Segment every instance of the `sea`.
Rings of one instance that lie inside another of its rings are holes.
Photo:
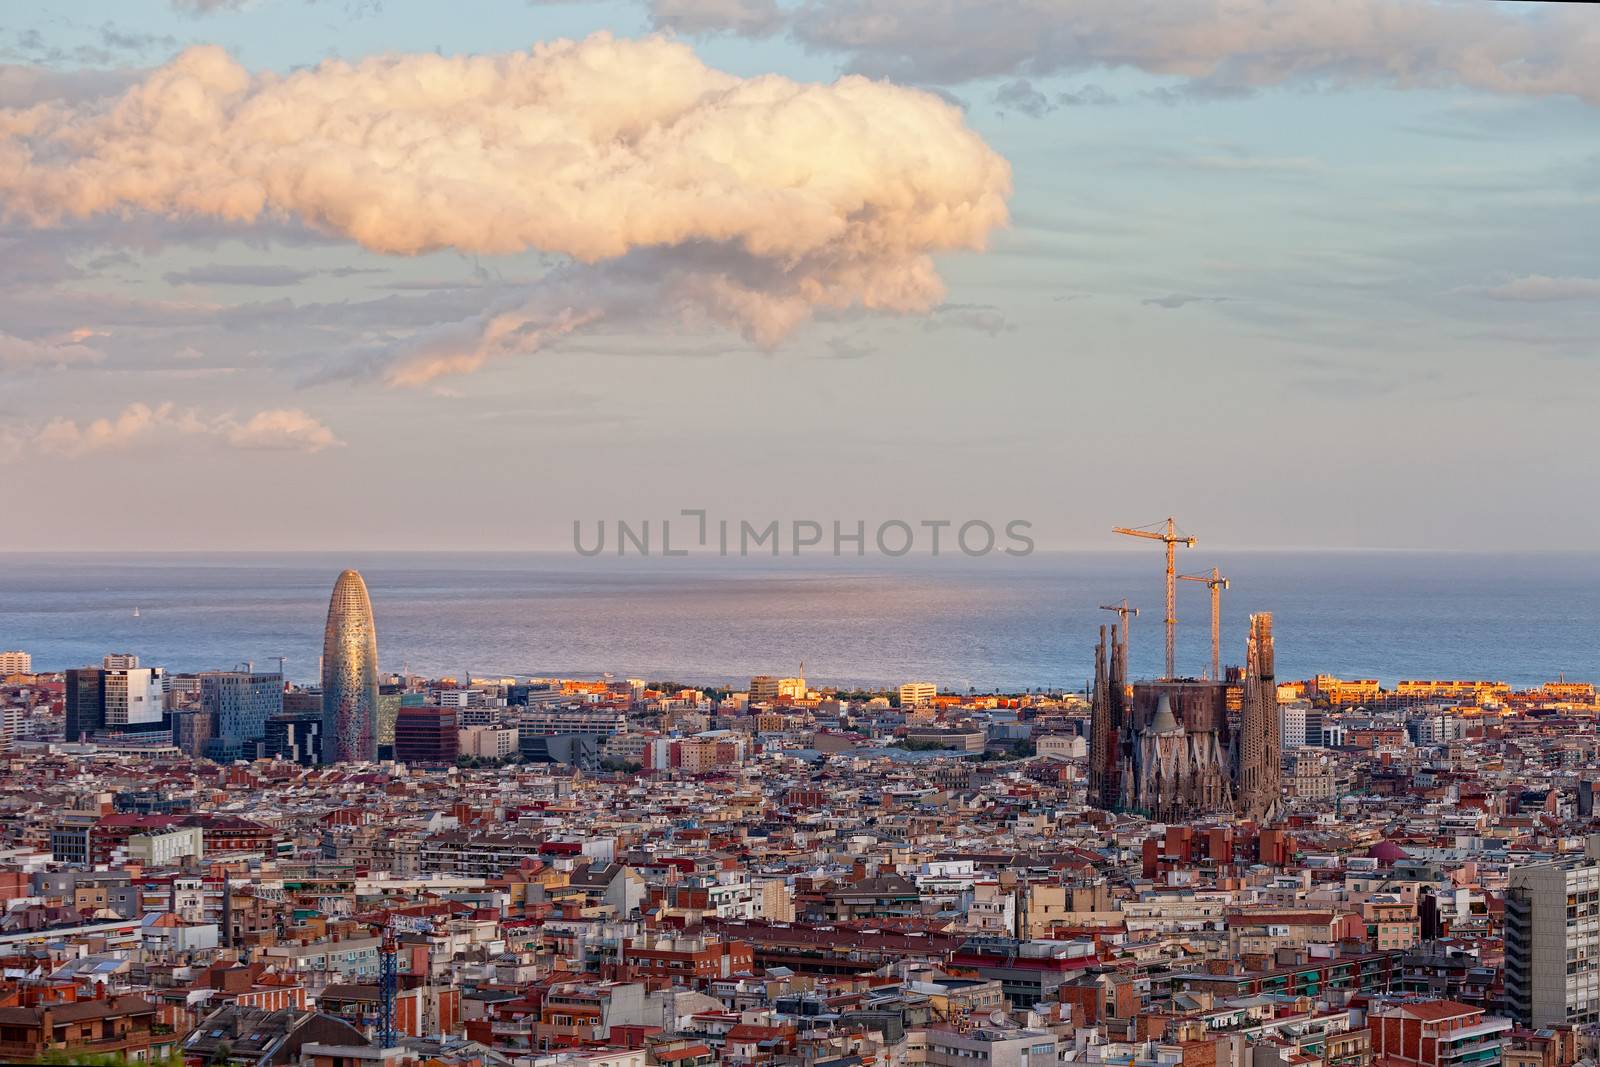
[[[1163,557],[1152,551],[1034,553],[1026,557],[586,558],[570,553],[342,553],[74,554],[0,553],[0,648],[30,651],[37,671],[95,664],[108,652],[130,652],[174,672],[253,665],[305,683],[316,680],[328,597],[339,571],[352,566],[365,576],[374,606],[382,669],[435,676],[628,677],[706,685],[745,684],[752,674],[805,675],[815,685],[877,688],[917,679],[958,691],[1081,690],[1091,677],[1097,630],[1117,617],[1101,607],[1127,598],[1140,611],[1132,625],[1131,668],[1138,677],[1162,672]],[[1600,553],[1496,554],[1366,551],[1240,552],[1190,553],[1182,562],[1195,572],[1217,565],[1231,585],[1222,595],[1223,663],[1242,663],[1248,613],[1273,613],[1280,680],[1329,673],[1348,678],[1484,678],[1525,686],[1556,679],[1600,681]],[[1203,584],[1178,583],[1178,673],[1199,676],[1210,664],[1209,594]]]

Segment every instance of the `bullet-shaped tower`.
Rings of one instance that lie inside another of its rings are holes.
[[[378,694],[378,663],[376,633],[368,590],[361,575],[355,570],[344,570],[334,586],[326,622],[322,665],[324,762],[370,761],[376,759],[376,733]]]

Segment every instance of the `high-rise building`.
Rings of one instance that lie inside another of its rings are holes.
[[[154,731],[168,728],[165,716],[165,672],[163,668],[141,668],[135,667],[75,668],[66,672],[66,710],[65,739],[75,742],[104,731],[120,733]],[[137,657],[107,656],[106,662],[137,662]]]
[[[324,730],[323,728],[324,762],[371,761],[377,756],[378,661],[376,633],[368,590],[359,572],[344,570],[333,588],[325,630],[322,676]]]
[[[1246,671],[1238,746],[1239,757],[1237,797],[1239,815],[1260,821],[1276,813],[1280,804],[1282,748],[1275,679],[1275,655],[1270,612],[1250,615]]]
[[[207,751],[214,759],[225,760],[254,757],[256,743],[264,740],[267,720],[283,710],[283,680],[280,674],[237,671],[209,671],[201,674],[201,707],[213,714],[213,736]]]
[[[104,724],[107,730],[122,731],[158,728],[164,725],[165,705],[165,672],[163,668],[109,668],[104,671]]]
[[[98,668],[80,668],[67,670],[65,682],[65,739],[69,742],[77,742],[104,728],[104,685],[105,671]]]
[[[320,711],[285,711],[267,720],[264,747],[265,755],[286,760],[305,766],[313,766],[321,761],[323,719]]]
[[[194,708],[175,712],[171,715],[172,737],[173,744],[190,757],[205,756],[209,742],[213,739],[215,732],[215,721],[212,712],[199,708]]]
[[[27,652],[18,650],[0,651],[0,676],[16,674],[28,674],[32,672],[31,654]]]
[[[930,682],[911,682],[899,686],[898,692],[899,706],[903,709],[924,706],[931,703],[936,695],[936,686]]]
[[[404,706],[399,709],[395,724],[394,760],[410,765],[431,766],[446,766],[454,763],[459,753],[457,714],[455,707],[427,706]]]
[[[1281,705],[1279,709],[1280,731],[1280,740],[1283,748],[1287,750],[1302,747],[1307,744],[1307,718],[1309,706],[1306,702],[1292,701]]]
[[[140,662],[138,655],[124,652],[125,653],[110,653],[104,656],[102,665],[105,670],[126,670],[139,668]]]
[[[1600,1023],[1600,838],[1590,837],[1585,857],[1512,868],[1505,899],[1505,1002],[1514,1020],[1529,1028]]]
[[[762,675],[752,677],[749,688],[749,700],[750,704],[763,703],[772,703],[776,701],[779,694],[779,680],[773,676]]]
[[[377,745],[381,748],[385,746],[393,747],[395,739],[395,725],[405,687],[395,684],[386,684],[379,687],[377,711]]]

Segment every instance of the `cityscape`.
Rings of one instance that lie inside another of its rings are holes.
[[[1137,605],[1104,604],[1088,691],[952,692],[925,680],[867,692],[764,674],[737,689],[637,678],[430,677],[380,671],[382,599],[354,569],[332,576],[318,685],[257,668],[172,673],[132,652],[106,653],[98,665],[35,673],[28,650],[0,651],[6,827],[0,869],[9,897],[0,935],[11,993],[0,1054],[23,1062],[106,1053],[126,1062],[517,1065],[838,1064],[1326,1065],[1369,1067],[1581,1063],[1600,1040],[1600,982],[1585,961],[1600,934],[1600,882],[1594,685],[1558,679],[1532,690],[1488,680],[1278,679],[1271,613],[1253,613],[1243,635],[1222,628],[1218,603],[1231,577],[1177,574],[1176,551],[1197,541],[1172,521],[1116,531],[1166,548],[1165,644],[1177,640],[1176,583],[1196,581],[1209,593],[1211,658],[1203,677],[1132,677],[1127,661]]]
[[[1600,5],[1516,0],[55,0],[2,0],[0,32],[0,1067],[1600,1067],[1600,496],[1587,492],[1599,447]]]

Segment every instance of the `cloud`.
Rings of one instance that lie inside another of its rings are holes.
[[[1075,90],[1064,90],[1058,93],[1055,100],[1058,105],[1067,106],[1108,106],[1117,103],[1117,97],[1097,85],[1087,84]]]
[[[1015,329],[1015,325],[997,308],[987,305],[972,305],[946,304],[935,310],[936,314],[925,320],[924,328],[928,330],[953,329],[969,329],[995,336]]]
[[[258,412],[243,423],[229,424],[220,431],[227,443],[234,448],[245,449],[302,451],[313,453],[343,444],[329,428],[301,409],[278,409]]]
[[[814,356],[813,358],[851,361],[867,358],[875,352],[874,348],[869,344],[847,336],[832,337],[827,341],[828,354]]]
[[[1222,296],[1203,296],[1176,293],[1163,296],[1144,299],[1141,303],[1146,306],[1154,306],[1169,310],[1180,309],[1190,304],[1203,303],[1220,303],[1229,301],[1233,298]]]
[[[805,0],[793,9],[789,33],[810,49],[845,54],[851,69],[919,83],[951,84],[992,77],[1038,77],[1103,68],[1130,68],[1184,80],[1203,95],[1290,84],[1373,85],[1407,88],[1458,86],[1504,94],[1573,95],[1600,104],[1600,67],[1593,58],[1600,43],[1600,25],[1582,5],[1548,5],[1552,10],[1506,5],[1415,0],[934,0]]]
[[[765,37],[777,32],[785,25],[787,15],[775,0],[649,0],[651,22],[657,28],[693,34],[726,32],[751,37]]]
[[[133,402],[113,418],[100,418],[82,425],[65,417],[52,418],[32,438],[33,447],[44,453],[71,456],[79,456],[93,452],[124,448],[159,431],[168,429],[184,434],[202,432],[203,427],[196,416],[178,412],[172,404],[166,403],[153,408],[143,402]]]
[[[1000,86],[994,94],[994,102],[1003,110],[1014,110],[1038,119],[1054,109],[1055,104],[1042,92],[1035,88],[1031,82],[1025,79],[1015,79]]]
[[[10,109],[21,109],[48,102],[64,102],[73,103],[100,98],[122,92],[143,74],[138,70],[60,70],[33,64],[0,64],[0,98]]]
[[[172,9],[180,13],[195,16],[207,15],[226,10],[240,10],[248,4],[250,0],[170,0]]]
[[[1326,170],[1326,163],[1319,158],[1306,156],[1282,157],[1257,156],[1241,152],[1198,155],[1187,157],[1184,161],[1187,165],[1198,169],[1293,174],[1308,174]]]
[[[378,380],[389,386],[416,387],[430,384],[438,378],[475,372],[489,362],[537,352],[552,342],[600,318],[600,311],[566,308],[544,314],[531,305],[487,312],[473,319],[428,330],[406,340],[357,353],[342,364],[328,369],[307,384],[339,379]]]
[[[280,225],[288,219],[381,253],[409,255],[440,249],[495,255],[537,250],[631,273],[646,261],[662,274],[651,283],[664,312],[691,306],[763,345],[774,344],[821,308],[921,313],[941,302],[945,290],[932,259],[938,252],[983,248],[992,230],[1006,224],[1011,168],[964,123],[961,112],[931,94],[851,75],[824,86],[773,76],[741,78],[706,67],[685,44],[658,37],[634,41],[598,34],[579,42],[557,41],[526,52],[486,56],[386,55],[351,64],[334,60],[286,75],[252,75],[217,47],[190,48],[112,101],[0,111],[0,203],[10,219],[38,228],[111,215],[218,220],[235,225]],[[501,335],[493,318],[483,320],[485,359],[461,349],[449,365],[469,369],[544,332],[533,314]]]
[[[13,453],[30,449],[43,454],[77,457],[99,452],[121,450],[163,436],[203,437],[239,450],[290,450],[312,453],[344,444],[325,425],[299,409],[262,410],[241,423],[229,415],[205,418],[192,409],[180,409],[170,402],[152,406],[143,402],[132,402],[116,415],[82,423],[59,416],[28,432],[9,431]]]
[[[104,357],[100,351],[83,343],[91,337],[100,335],[97,331],[82,329],[52,339],[32,340],[0,332],[0,370],[24,370],[48,367],[64,367],[69,365],[100,362]]]
[[[1482,295],[1495,300],[1513,302],[1551,302],[1585,300],[1600,300],[1600,278],[1565,276],[1528,275],[1491,287],[1478,290]]]
[[[212,264],[164,274],[163,278],[170,285],[215,285],[272,287],[293,285],[315,276],[317,271],[277,265]]]

